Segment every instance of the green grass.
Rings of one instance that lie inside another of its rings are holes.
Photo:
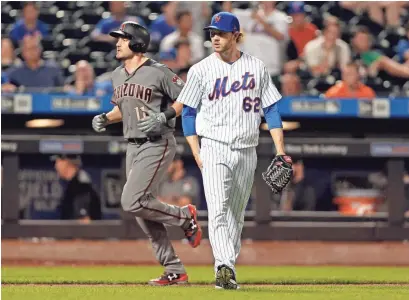
[[[2,267],[2,284],[31,284],[40,283],[46,285],[2,285],[2,299],[46,300],[73,299],[101,300],[112,299],[164,299],[168,300],[177,299],[207,300],[226,299],[241,299],[245,300],[264,299],[291,300],[295,299],[318,300],[351,300],[355,299],[362,300],[398,300],[409,299],[409,268],[379,267],[258,267],[242,266],[238,267],[238,279],[242,289],[235,291],[215,290],[213,286],[213,272],[211,266],[203,267],[187,267],[191,284],[210,284],[206,286],[190,286],[152,287],[145,285],[130,285],[133,284],[144,284],[150,279],[156,277],[162,272],[162,268],[141,266],[129,267],[120,266],[116,267],[59,267]],[[397,283],[406,285],[383,286],[351,285],[355,284],[387,284]],[[269,284],[262,286],[255,286],[250,284]],[[102,284],[90,286],[82,284],[94,284]],[[71,283],[79,285],[62,285]],[[109,284],[126,284],[109,286]]]
[[[408,299],[408,287],[387,287],[365,286],[361,287],[353,286],[288,286],[244,287],[238,291],[216,290],[210,287],[151,287],[117,286],[113,287],[101,286],[92,287],[78,286],[74,287],[54,286],[35,286],[31,287],[23,286],[7,286],[2,288],[2,299],[23,299],[38,300],[77,299],[98,300],[113,299],[117,300],[126,299],[162,299],[166,300],[175,299],[213,300],[218,299],[236,299],[251,300],[256,299],[305,300],[327,300],[332,299],[336,300],[355,299],[364,300],[368,299],[373,300],[401,300]]]
[[[409,284],[409,268],[399,267],[277,267],[267,267],[239,266],[237,270],[237,278],[240,283],[259,284],[298,284],[303,283],[320,284],[389,283],[405,283]],[[106,284],[113,283],[146,283],[150,278],[155,278],[162,273],[163,269],[160,267],[140,266],[94,267],[68,267],[2,267],[2,283],[9,283],[102,283]],[[191,283],[211,283],[214,277],[212,266],[201,266],[199,267],[187,267],[187,269]]]

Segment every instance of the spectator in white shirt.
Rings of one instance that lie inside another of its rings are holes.
[[[319,76],[329,74],[334,68],[341,69],[349,63],[351,59],[351,51],[349,45],[344,41],[340,39],[340,27],[338,23],[328,22],[323,32],[323,35],[307,43],[304,49],[304,58],[307,66],[314,76]]]
[[[176,46],[179,41],[184,38],[188,40],[191,48],[192,54],[192,59],[195,63],[199,61],[205,56],[204,47],[204,42],[203,38],[192,31],[193,23],[191,12],[187,11],[182,11],[177,14],[177,30],[174,32],[166,36],[162,41],[160,45],[160,52],[165,52],[169,51]]]
[[[256,8],[243,10],[235,9],[233,11],[238,17],[243,28],[244,39],[241,45],[241,50],[262,60],[265,64],[274,81],[280,75],[285,59],[285,48],[288,37],[288,16],[284,13],[276,9],[274,0],[268,2],[261,2]]]

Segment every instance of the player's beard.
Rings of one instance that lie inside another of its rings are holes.
[[[118,53],[117,52],[117,59],[122,61],[127,60],[132,58],[134,54],[133,52],[128,53],[128,52],[125,53],[121,51],[120,53]],[[119,57],[118,55],[119,54]]]

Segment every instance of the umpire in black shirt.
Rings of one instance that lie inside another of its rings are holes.
[[[64,180],[69,181],[64,192],[60,207],[61,219],[66,219],[80,220],[84,222],[101,219],[101,206],[100,197],[93,188],[90,176],[85,171],[81,169],[81,160],[79,156],[65,155],[52,155],[51,160],[55,162],[55,168],[59,176]]]

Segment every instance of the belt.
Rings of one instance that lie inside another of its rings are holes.
[[[162,136],[148,136],[150,137],[140,138],[128,138],[128,143],[134,144],[141,145],[147,142],[154,142],[159,140],[162,139]]]

